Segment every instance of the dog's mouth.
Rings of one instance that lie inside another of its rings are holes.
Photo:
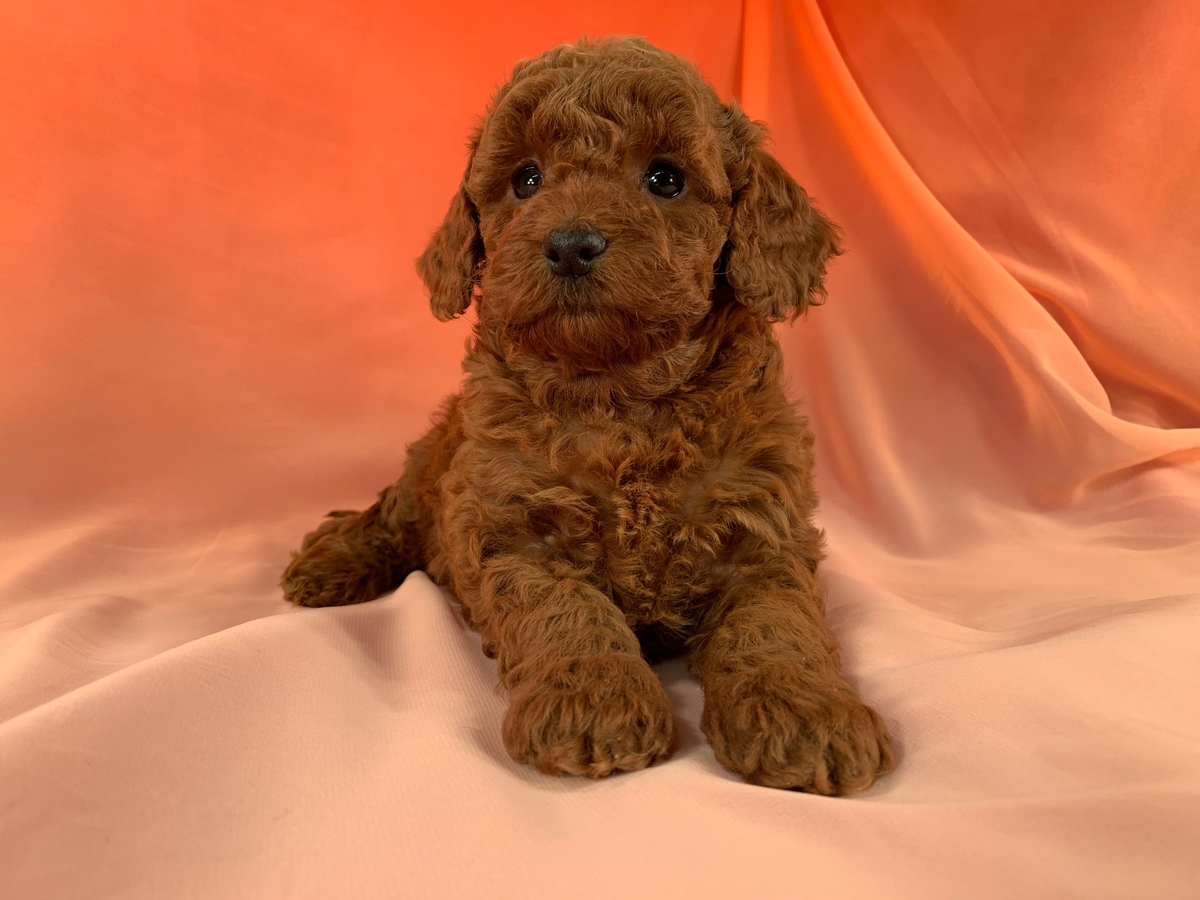
[[[665,241],[660,248],[647,240],[634,250],[619,236],[610,239],[610,247],[582,273],[566,277],[549,265],[532,228],[526,236],[509,235],[490,257],[481,277],[480,322],[504,335],[510,350],[560,364],[565,369],[597,374],[637,364],[668,351],[686,338],[711,309],[710,287],[671,256]]]
[[[640,301],[614,295],[597,286],[584,290],[574,288],[558,291],[544,303],[529,303],[503,320],[503,328],[515,350],[545,359],[571,363],[582,371],[599,372],[630,364],[636,364],[669,350],[685,338],[708,311],[707,298],[687,298],[658,295]]]
[[[548,315],[576,319],[592,317],[601,317],[619,307],[611,291],[606,289],[602,276],[598,274],[589,280],[570,282],[552,283],[546,292],[547,308],[538,312],[538,318]]]

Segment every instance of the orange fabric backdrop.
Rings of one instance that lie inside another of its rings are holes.
[[[329,2],[168,4],[51,0],[0,11],[0,896],[796,896],[1191,896],[1200,874],[1190,842],[1199,831],[1200,432],[1200,19],[1190,2],[950,4],[933,0],[542,4]],[[795,388],[813,419],[829,559],[822,574],[851,677],[894,727],[901,767],[861,800],[835,800],[749,788],[719,769],[696,731],[700,694],[677,662],[660,669],[679,710],[682,746],[667,765],[597,784],[552,780],[512,765],[501,750],[493,669],[442,595],[416,574],[392,597],[349,610],[287,611],[275,583],[289,550],[326,509],[364,504],[396,475],[404,448],[455,384],[469,322],[435,323],[411,266],[460,178],[467,130],[515,60],[582,34],[637,33],[696,60],[717,88],[771,124],[777,154],[844,230],[849,251],[832,265],[829,302],[780,334]]]
[[[546,14],[533,4],[450,3],[429,5],[362,2],[159,4],[118,0],[87,4],[64,0],[0,12],[4,157],[0,218],[5,326],[0,351],[9,362],[0,407],[5,423],[3,484],[6,523],[16,527],[76,514],[97,501],[154,500],[168,516],[180,503],[248,514],[295,492],[319,432],[342,450],[356,428],[365,442],[405,442],[417,436],[436,400],[456,388],[465,329],[433,322],[412,265],[461,178],[468,131],[516,60],[585,33],[637,32],[696,59],[728,96],[736,69],[740,13],[738,2],[711,3],[693,16],[634,2],[598,4]]]

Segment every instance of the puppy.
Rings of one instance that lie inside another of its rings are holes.
[[[305,539],[281,579],[287,600],[310,607],[368,601],[395,588],[418,567],[457,596],[510,696],[502,736],[511,757],[545,772],[598,776],[646,767],[668,756],[675,735],[671,706],[649,660],[682,651],[705,693],[702,727],[720,763],[755,784],[833,794],[861,791],[894,765],[885,725],[843,676],[816,577],[824,535],[813,525],[812,434],[785,397],[781,356],[771,323],[792,319],[822,298],[825,262],[839,251],[835,229],[762,145],[762,132],[735,104],[723,104],[691,65],[638,39],[580,41],[518,64],[471,140],[467,170],[447,214],[418,263],[436,317],[448,321],[475,303],[477,321],[464,364],[464,388],[446,402],[429,433],[409,448],[404,475],[364,512],[335,512]]]

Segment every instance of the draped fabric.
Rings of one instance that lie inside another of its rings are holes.
[[[49,0],[0,9],[0,881],[0,897],[311,897],[1190,897],[1200,882],[1200,662],[1200,14],[1189,0],[978,4],[912,0],[545,3],[211,2]],[[455,385],[469,322],[436,323],[412,266],[462,175],[467,131],[516,60],[584,34],[636,33],[696,61],[717,89],[769,124],[776,154],[842,230],[847,251],[830,266],[828,301],[780,332],[792,385],[817,433],[817,480],[830,553],[821,577],[850,678],[890,724],[901,754],[898,769],[863,796],[834,799],[747,786],[719,767],[697,729],[702,696],[678,659],[658,667],[679,716],[680,748],[663,766],[598,782],[550,778],[512,763],[503,752],[494,668],[446,596],[418,572],[390,597],[354,608],[288,610],[276,583],[289,552],[328,509],[362,506],[398,475],[404,449]]]

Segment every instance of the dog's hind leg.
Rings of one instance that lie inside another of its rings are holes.
[[[307,535],[284,572],[280,583],[287,600],[298,605],[315,607],[350,604],[372,600],[395,589],[411,571],[425,566],[434,542],[434,511],[437,481],[445,471],[461,437],[453,398],[431,431],[410,448],[403,477],[380,494],[377,502],[364,511],[333,511],[319,527]]]
[[[333,511],[317,529],[307,534],[282,576],[281,585],[287,600],[298,605],[315,607],[356,603],[374,599],[396,588],[411,570],[418,567],[402,550],[403,539],[390,528],[381,510],[386,491],[380,500],[364,511]]]

